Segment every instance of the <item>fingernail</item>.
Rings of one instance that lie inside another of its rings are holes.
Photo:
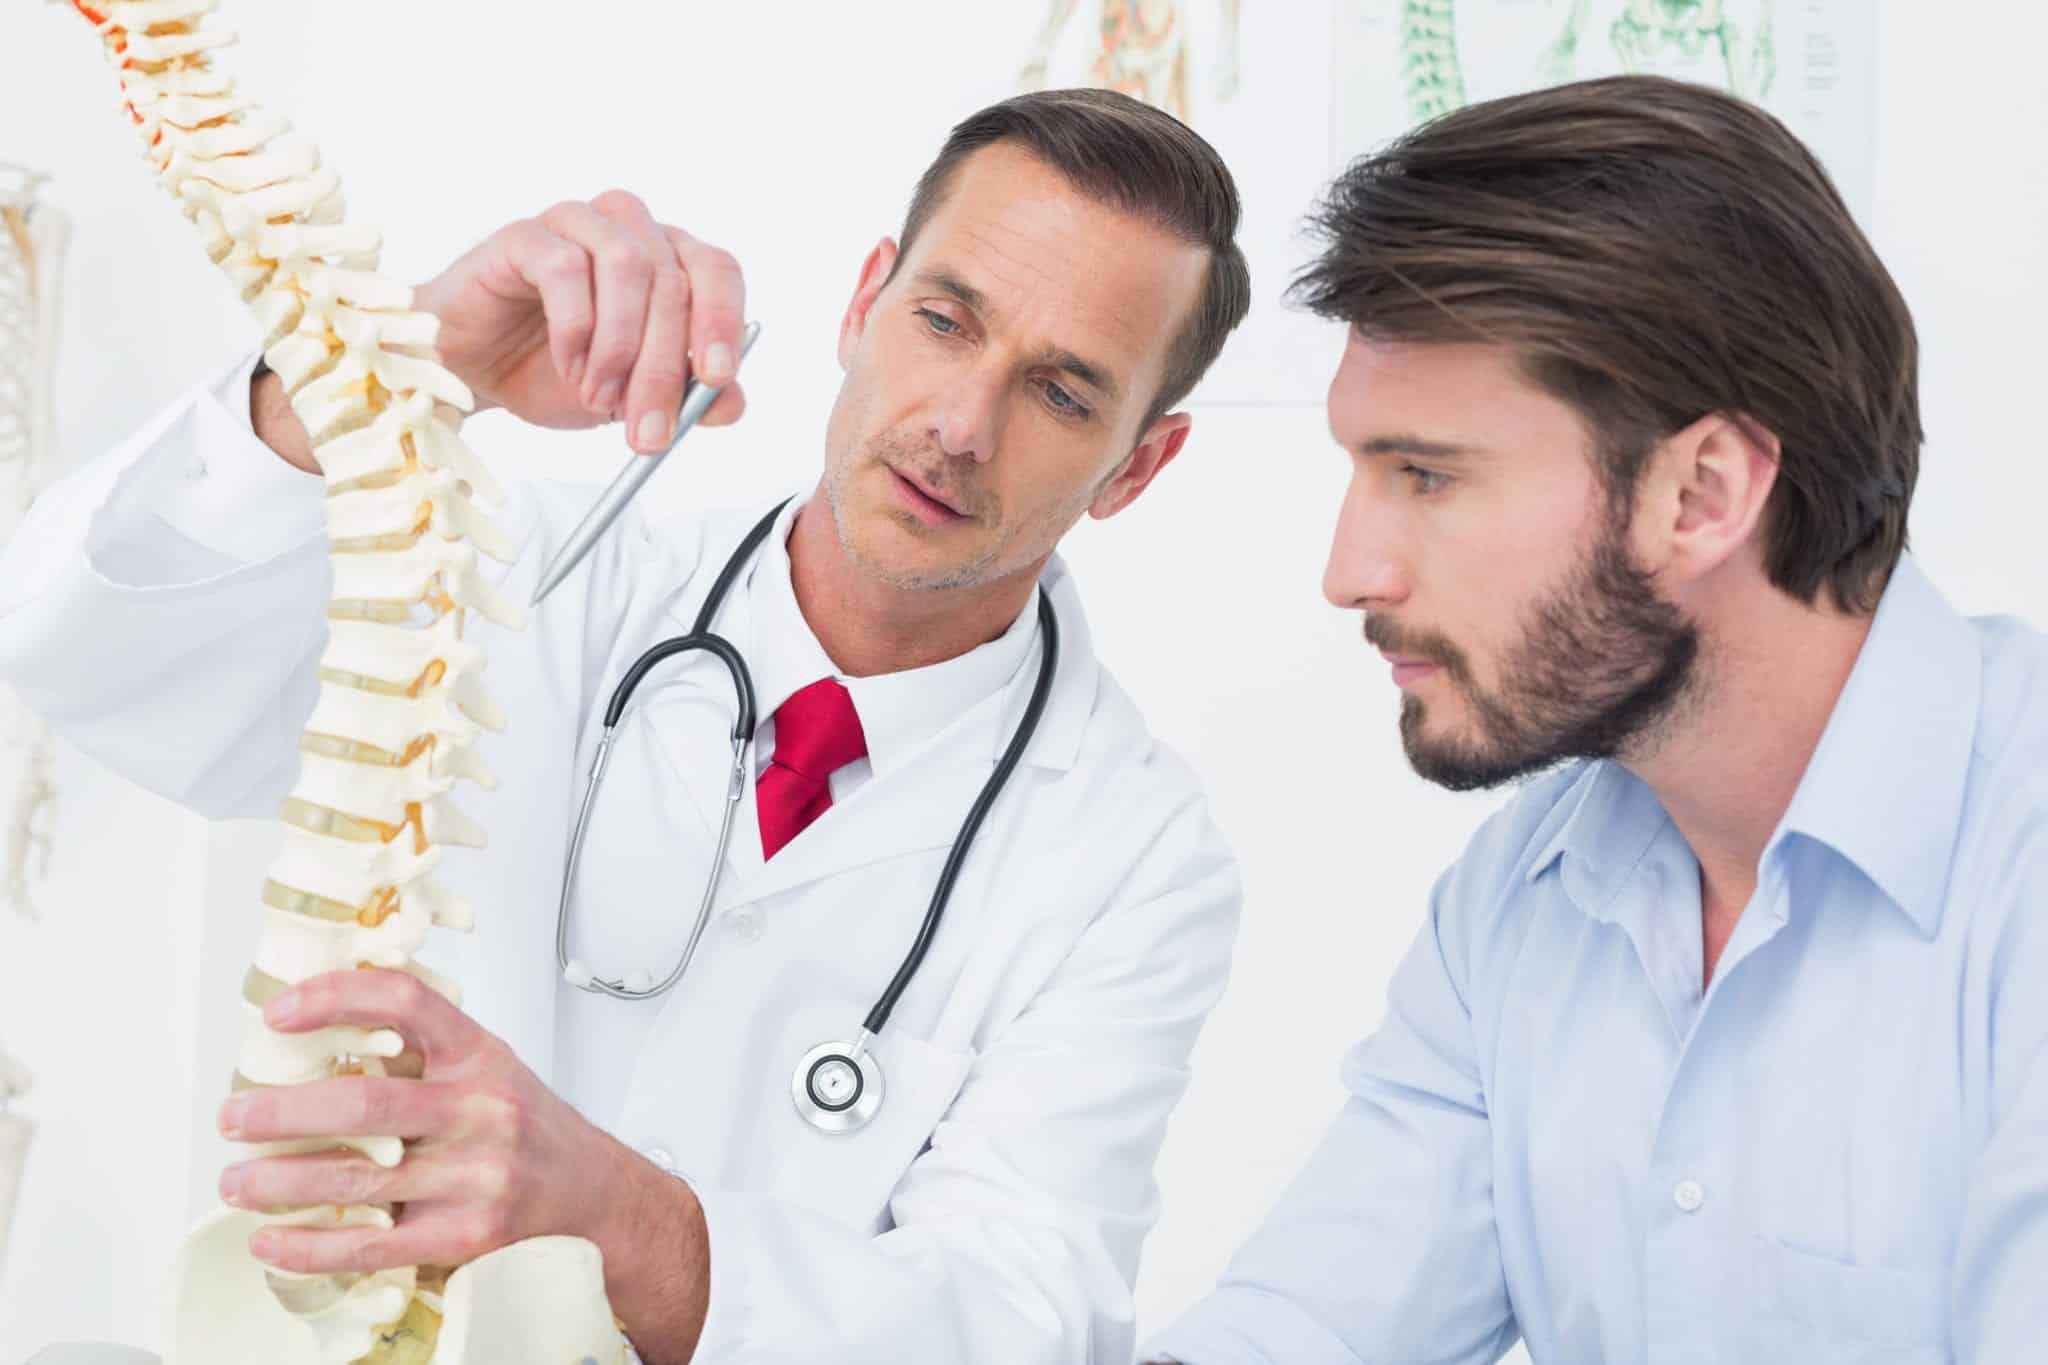
[[[642,450],[652,452],[666,445],[672,424],[666,413],[660,410],[651,410],[642,416],[637,427],[636,442]]]
[[[243,1168],[240,1164],[223,1169],[219,1183],[220,1193],[223,1201],[231,1206],[243,1207],[242,1182],[241,1176]]]
[[[250,1253],[256,1259],[272,1263],[280,1250],[280,1238],[272,1229],[260,1229],[252,1235],[249,1242]]]
[[[722,384],[732,378],[734,369],[733,353],[729,346],[722,342],[714,343],[707,348],[702,366],[704,379],[710,384]]]
[[[219,1113],[219,1127],[223,1136],[230,1138],[240,1138],[246,1123],[248,1102],[236,1096],[224,1102]]]
[[[620,393],[620,386],[616,380],[608,383],[598,391],[593,404],[593,410],[608,414],[614,409]]]
[[[296,992],[285,991],[272,999],[264,1009],[265,1022],[274,1028],[291,1023],[300,1011],[300,999]]]

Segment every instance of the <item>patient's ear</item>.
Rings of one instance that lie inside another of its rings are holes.
[[[850,367],[855,350],[864,331],[872,305],[891,277],[898,257],[898,246],[892,238],[882,238],[865,260],[857,284],[856,290],[843,315],[839,334],[838,357],[843,369]]]
[[[1089,507],[1089,514],[1096,519],[1105,519],[1118,513],[1137,499],[1158,475],[1181,451],[1191,431],[1193,418],[1187,413],[1169,413],[1155,420],[1143,435],[1131,454],[1099,491]]]
[[[1659,443],[1648,458],[1636,489],[1630,535],[1639,565],[1675,585],[1697,580],[1715,571],[1755,539],[1780,467],[1780,441],[1775,434],[1745,416],[1717,413],[1706,415]]]

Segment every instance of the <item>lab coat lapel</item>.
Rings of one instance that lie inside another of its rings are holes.
[[[951,845],[1021,719],[1037,677],[1039,653],[1035,646],[1016,675],[999,692],[975,705],[888,776],[871,780],[842,805],[833,807],[758,870],[745,889],[748,899],[759,900],[824,878],[905,855]],[[1095,704],[1099,669],[1082,606],[1064,563],[1055,557],[1044,576],[1061,628],[1060,654],[1052,694],[1023,764],[1063,769],[1075,763],[1082,735]],[[759,857],[758,824],[754,824],[752,854]]]
[[[973,708],[962,720],[924,745],[917,755],[885,777],[871,779],[844,802],[835,804],[764,864],[759,862],[758,823],[753,836],[758,872],[746,883],[747,898],[760,901],[818,880],[951,843],[994,763],[987,734],[1000,710],[1000,695]]]

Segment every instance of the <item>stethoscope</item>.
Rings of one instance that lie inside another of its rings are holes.
[[[746,662],[737,648],[710,628],[734,581],[771,532],[787,501],[764,515],[728,559],[687,635],[669,638],[651,647],[629,668],[611,696],[569,847],[557,921],[556,956],[565,980],[580,989],[626,1001],[652,1000],[673,988],[684,975],[708,923],[730,841],[734,816],[752,778],[749,754],[756,727],[756,695]],[[671,972],[657,984],[643,971],[621,979],[602,979],[567,953],[568,907],[587,827],[608,762],[615,730],[636,687],[651,669],[670,658],[694,650],[717,656],[730,674],[737,700],[732,766],[711,870],[690,936]],[[904,960],[851,1043],[835,1040],[820,1043],[802,1056],[792,1076],[792,1097],[803,1120],[826,1133],[846,1133],[867,1125],[885,1097],[884,1077],[871,1047],[932,944],[958,875],[982,822],[1022,757],[1045,709],[1058,661],[1058,623],[1048,595],[1041,585],[1037,610],[1043,645],[1036,682],[1022,719],[955,837],[917,935]]]

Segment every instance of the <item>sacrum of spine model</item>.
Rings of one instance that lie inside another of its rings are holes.
[[[244,97],[211,60],[233,35],[202,26],[217,0],[71,0],[101,35],[150,163],[263,327],[265,355],[311,437],[324,477],[334,580],[318,700],[302,739],[300,776],[281,810],[285,842],[262,890],[264,930],[242,992],[248,1019],[236,1087],[304,1084],[341,1074],[381,1074],[403,1046],[395,1032],[341,1028],[293,1036],[268,1031],[259,1011],[276,991],[319,973],[368,966],[410,972],[453,1000],[455,988],[412,959],[432,925],[468,931],[472,911],[431,877],[445,846],[483,847],[485,833],[451,802],[457,780],[496,785],[473,746],[481,730],[502,728],[503,715],[481,686],[482,653],[462,638],[468,612],[517,629],[524,613],[480,572],[479,554],[506,561],[514,547],[481,506],[501,500],[497,483],[457,435],[472,395],[436,358],[437,319],[412,307],[411,289],[376,274],[381,239],[372,229],[345,224],[339,182],[313,149]],[[624,1361],[627,1350],[605,1302],[597,1248],[571,1238],[534,1239],[448,1273],[411,1267],[361,1275],[286,1276],[251,1259],[246,1240],[256,1225],[391,1226],[391,1207],[355,1206],[256,1213],[223,1209],[201,1222],[179,1256],[171,1337],[171,1363],[529,1365]],[[258,1148],[257,1155],[350,1148],[387,1167],[405,1159],[397,1137],[342,1133],[329,1139]]]

